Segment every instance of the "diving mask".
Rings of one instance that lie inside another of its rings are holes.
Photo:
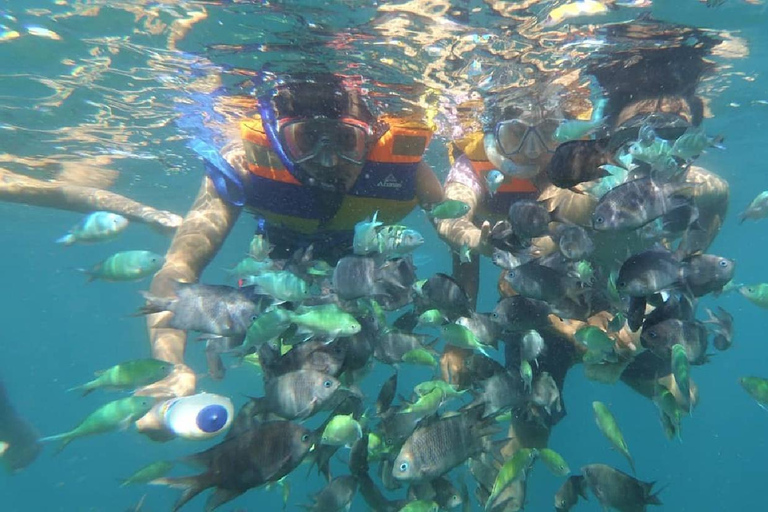
[[[554,134],[562,120],[551,118],[546,118],[537,123],[530,124],[519,119],[510,119],[496,123],[494,134],[496,141],[501,152],[505,157],[520,155],[533,159],[545,153],[553,153],[559,144],[554,138]]]
[[[293,164],[304,165],[315,165],[325,168],[337,165],[339,159],[361,166],[365,160],[371,138],[371,128],[368,124],[350,117],[334,119],[323,116],[318,116],[311,118],[291,118],[278,120],[276,124],[278,140],[287,157]]]

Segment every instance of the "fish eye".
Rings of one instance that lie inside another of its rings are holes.
[[[331,380],[326,380],[325,382],[324,380],[323,386],[326,388],[330,388],[332,385],[333,384]]]
[[[628,284],[624,281],[620,281],[619,283],[618,281],[618,287],[621,288],[625,288],[627,285]]]
[[[648,332],[649,337],[654,338],[654,339],[658,336],[656,332],[652,330]]]
[[[594,222],[597,224],[601,224],[604,222],[604,218],[601,216],[597,216],[596,218],[595,216]]]
[[[402,472],[404,472],[408,470],[409,464],[406,462],[404,462],[400,464],[399,469]]]
[[[309,440],[309,436],[308,434],[304,434],[301,439],[303,443],[304,442],[307,442]]]
[[[718,265],[724,268],[728,266],[728,261],[726,260],[721,260]]]

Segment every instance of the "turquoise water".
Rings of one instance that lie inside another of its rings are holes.
[[[189,135],[175,121],[197,111],[207,122],[196,129],[215,134],[217,125],[204,99],[222,85],[237,94],[272,72],[325,67],[333,72],[362,75],[381,109],[408,112],[421,102],[440,128],[426,158],[442,177],[449,166],[444,144],[454,133],[450,128],[455,105],[502,64],[513,49],[523,54],[538,30],[532,23],[561,2],[532,2],[529,10],[516,11],[524,2],[455,2],[470,11],[469,20],[450,20],[449,10],[438,1],[403,4],[382,2],[52,2],[11,0],[2,4],[4,38],[0,43],[0,167],[39,179],[71,179],[76,175],[113,183],[111,190],[158,208],[184,213],[196,193],[202,173],[200,162],[184,144]],[[119,239],[106,245],[62,247],[52,243],[82,217],[78,214],[0,202],[0,245],[4,253],[0,273],[3,290],[0,374],[17,409],[46,436],[69,428],[106,400],[103,393],[80,398],[66,390],[116,362],[148,356],[145,322],[130,315],[140,306],[147,283],[86,283],[76,268],[87,266],[120,249],[147,249],[164,254],[169,238],[135,223]],[[610,451],[594,425],[590,404],[595,399],[609,404],[622,425],[641,479],[658,481],[665,510],[690,511],[763,509],[767,413],[745,394],[736,381],[742,375],[768,376],[768,352],[763,343],[767,314],[736,294],[704,299],[704,306],[721,305],[736,317],[735,346],[693,373],[703,397],[692,418],[684,419],[682,444],[665,440],[653,404],[620,385],[610,387],[588,382],[579,366],[570,371],[564,393],[568,415],[553,431],[551,443],[574,468],[597,461],[624,468],[620,454]],[[733,0],[711,10],[695,0],[655,1],[651,9],[624,9],[581,21],[596,23],[627,20],[649,10],[659,19],[728,33],[734,50],[713,57],[720,70],[701,85],[712,116],[704,122],[708,133],[725,135],[726,151],[709,151],[698,162],[729,180],[732,204],[722,231],[710,251],[736,260],[738,282],[768,282],[764,255],[768,248],[766,221],[737,224],[736,216],[760,190],[767,189],[765,132],[768,127],[768,12],[764,6]],[[0,511],[120,511],[132,508],[146,495],[142,511],[169,510],[178,491],[157,486],[119,488],[119,481],[147,462],[189,454],[205,445],[178,440],[160,445],[130,431],[77,441],[56,457],[49,446],[34,464],[19,474],[0,476]],[[415,211],[405,221],[427,236],[428,243],[417,254],[420,276],[451,271],[447,247],[436,238],[422,211]],[[239,260],[253,232],[253,222],[245,214],[202,279],[209,283],[225,282],[224,268]],[[260,376],[247,367],[231,369],[223,383],[201,378],[199,388],[232,396],[237,403],[262,392]],[[549,510],[560,480],[537,467],[529,484],[526,510]],[[257,489],[224,506],[220,510],[279,510],[282,491]],[[291,511],[322,486],[322,481],[302,467],[291,475]],[[535,56],[563,67],[561,41],[542,38]],[[477,310],[488,311],[495,302],[495,269],[483,267],[483,294]],[[190,345],[187,362],[201,374],[206,370],[202,346]],[[448,73],[438,61],[451,47],[460,64]],[[390,370],[378,369],[363,386],[371,392]],[[574,510],[598,510],[594,497]],[[567,53],[576,67],[586,51]],[[426,370],[414,370],[413,381],[429,377]],[[366,510],[361,497],[355,498],[352,510]],[[202,500],[196,500],[184,510],[202,510]],[[491,42],[485,47],[472,46],[478,37]],[[224,116],[235,110],[224,105]]]

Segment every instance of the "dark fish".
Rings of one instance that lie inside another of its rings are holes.
[[[546,413],[552,424],[564,414],[560,392],[554,379],[547,371],[540,373],[533,382],[530,396],[531,403],[537,406]]]
[[[547,233],[549,224],[552,220],[550,213],[546,206],[534,200],[523,199],[514,202],[510,207],[508,212],[509,218],[513,231],[522,238],[528,239],[540,237]]]
[[[646,297],[674,287],[680,283],[682,270],[681,262],[668,250],[659,248],[653,248],[630,256],[622,265],[619,272],[616,285],[620,294],[636,297]]]
[[[647,301],[645,297],[630,297],[627,313],[627,324],[631,331],[636,332],[643,325],[643,321],[647,304]]]
[[[683,261],[682,272],[682,281],[686,288],[696,297],[700,297],[710,293],[720,292],[727,283],[732,280],[735,269],[735,264],[733,260],[710,254],[697,254],[688,258]]]
[[[339,341],[345,345],[344,351],[345,355],[343,366],[343,371],[353,372],[365,368],[373,354],[373,333],[365,325],[365,321],[362,321],[363,329],[359,333]]]
[[[460,492],[447,477],[440,477],[436,479],[428,482],[417,482],[411,485],[408,491],[408,498],[411,500],[433,501],[437,503],[441,510],[449,510],[462,505],[463,499]]]
[[[390,408],[382,417],[379,426],[380,434],[383,441],[390,448],[400,446],[414,431],[423,418],[423,413],[418,411],[406,412],[398,412],[395,408]]]
[[[218,336],[231,337],[242,340],[255,315],[260,313],[275,302],[273,298],[265,295],[253,294],[252,287],[236,288],[224,285],[215,285],[174,283],[175,298],[156,297],[148,293],[143,294],[148,303],[139,310],[139,314],[150,314],[168,311],[173,314],[154,326],[199,332]]]
[[[551,308],[548,303],[542,301],[519,296],[503,298],[499,301],[491,314],[491,319],[497,323],[501,330],[502,334],[525,331],[542,327],[548,323],[548,316],[551,312]]]
[[[558,236],[557,240],[559,249],[562,255],[571,260],[580,260],[591,254],[594,250],[594,244],[589,234],[586,229],[580,226],[572,225],[566,225],[558,229]]]
[[[354,443],[350,449],[349,464],[348,464],[351,475],[358,477],[363,474],[367,474],[369,470],[368,453],[369,439],[369,435],[364,435]]]
[[[489,422],[478,420],[475,412],[471,411],[463,414],[442,418],[427,425],[416,429],[403,445],[394,462],[392,473],[393,477],[402,481],[430,481],[442,475],[457,466],[482,449],[482,438],[495,432]]]
[[[679,196],[679,198],[674,198],[671,200],[680,206],[666,213],[660,217],[661,223],[661,228],[657,235],[659,237],[675,237],[685,232],[690,229],[698,229],[699,210],[692,198],[688,198],[684,196]]]
[[[306,418],[318,412],[333,395],[340,386],[339,381],[332,376],[313,370],[297,370],[265,381],[265,403],[267,410],[286,419]]]
[[[409,258],[401,258],[389,260],[382,264],[377,258],[353,255],[341,258],[335,267],[332,279],[332,285],[338,297],[344,300],[352,300],[365,297],[375,298],[386,309],[396,309],[408,303],[410,299],[410,289],[416,279],[414,267]]]
[[[466,407],[471,408],[481,404],[483,405],[483,418],[513,409],[523,404],[526,398],[525,385],[518,371],[514,374],[504,370],[478,383],[481,389],[474,401]]]
[[[685,347],[689,362],[694,365],[704,364],[708,359],[706,353],[708,339],[706,327],[702,323],[694,321],[685,321],[674,318],[670,318],[644,329],[641,334],[641,344],[663,360],[668,361],[671,353],[671,347],[676,344],[680,344]]]
[[[183,459],[187,463],[205,468],[205,472],[194,476],[156,479],[152,482],[182,489],[183,493],[172,510],[177,511],[193,498],[206,489],[214,487],[215,491],[208,499],[205,506],[205,512],[214,510],[221,505],[234,499],[248,490],[272,482],[276,482],[296,468],[310,451],[315,441],[315,436],[311,431],[300,425],[286,421],[273,421],[258,425],[207,450]]]
[[[695,314],[695,305],[689,295],[672,293],[667,300],[659,304],[653,304],[657,307],[644,319],[643,328],[647,329],[663,321],[673,318],[688,321],[693,321]]]
[[[605,142],[600,140],[577,140],[564,143],[558,146],[549,163],[546,170],[550,182],[560,188],[571,188],[581,183],[596,180],[611,174],[600,166],[615,162]]]
[[[679,207],[688,205],[685,199],[677,194],[691,185],[655,182],[650,178],[640,178],[620,185],[607,192],[599,201],[592,215],[592,227],[597,230],[604,231],[633,230],[639,228]]]
[[[348,508],[357,490],[357,481],[355,477],[348,475],[343,475],[335,478],[330,482],[319,492],[313,496],[311,505],[306,509],[315,512],[335,512]]]
[[[261,345],[258,350],[261,365],[265,381],[270,380],[284,374],[301,370],[311,370],[336,377],[341,374],[346,355],[347,345],[347,339],[337,339],[329,343],[312,340],[294,345],[292,349],[286,353],[281,355],[279,350],[266,343]]]
[[[424,348],[424,343],[433,338],[429,336],[412,334],[395,330],[389,330],[379,334],[374,342],[374,357],[385,364],[393,364],[401,362],[404,355],[413,350]]]
[[[647,505],[662,505],[657,495],[652,493],[653,482],[647,483],[636,479],[620,471],[608,466],[600,464],[593,464],[582,467],[581,471],[588,485],[604,509],[612,508],[620,512],[645,512]]]
[[[564,482],[555,495],[555,508],[556,512],[567,512],[578,503],[579,496],[586,500],[588,499],[586,492],[587,487],[584,477],[580,475],[572,475]]]
[[[515,291],[524,297],[553,303],[561,302],[565,298],[574,298],[577,294],[577,284],[575,280],[564,273],[549,267],[541,265],[533,261],[507,271],[505,278]]]
[[[376,412],[380,415],[386,412],[390,407],[396,394],[398,374],[396,372],[383,384],[378,394],[376,402]]]
[[[469,316],[473,309],[471,302],[467,294],[459,284],[451,277],[441,273],[437,273],[428,279],[421,288],[421,294],[419,305],[421,309],[426,310],[434,308],[439,310],[448,317],[451,321],[462,316]]]
[[[709,309],[706,310],[709,316],[705,323],[714,324],[713,328],[715,335],[713,341],[715,348],[722,351],[731,347],[733,338],[733,316],[722,308],[718,306],[717,311],[713,312]]]
[[[406,503],[406,500],[388,500],[382,493],[367,473],[363,473],[358,476],[359,490],[365,501],[371,509],[377,512],[399,512]]]

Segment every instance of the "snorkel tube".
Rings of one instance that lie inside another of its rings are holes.
[[[488,159],[496,168],[506,176],[516,178],[529,179],[535,176],[538,172],[539,168],[535,165],[520,165],[516,164],[509,159],[505,157],[499,152],[495,137],[492,132],[486,132],[483,139],[485,152]]]

